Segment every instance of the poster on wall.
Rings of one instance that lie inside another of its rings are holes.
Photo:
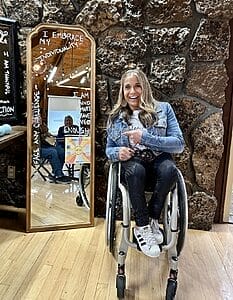
[[[20,98],[19,89],[19,79],[18,70],[19,54],[17,42],[17,21],[8,19],[0,17],[0,123],[4,123],[17,120],[17,102],[19,102],[19,96]]]
[[[90,163],[91,159],[91,139],[90,137],[80,136],[69,136],[65,137],[65,162],[68,164],[86,163]]]

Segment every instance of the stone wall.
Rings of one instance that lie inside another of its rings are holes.
[[[223,139],[224,129],[222,119],[222,109],[225,102],[225,89],[227,85],[228,79],[224,61],[228,58],[230,36],[229,21],[233,16],[233,0],[226,1],[200,0],[99,0],[82,1],[72,0],[0,0],[0,15],[16,20],[20,23],[19,39],[21,50],[21,57],[22,69],[25,76],[26,62],[26,34],[36,25],[42,22],[83,25],[95,38],[97,47],[96,58],[97,65],[96,80],[96,187],[95,216],[103,216],[105,212],[106,184],[106,173],[107,161],[104,153],[107,115],[115,102],[121,74],[127,66],[133,64],[146,72],[151,83],[155,97],[162,101],[169,101],[174,108],[185,136],[186,146],[184,153],[175,157],[177,163],[185,177],[189,199],[189,227],[207,230],[211,228],[217,204],[217,200],[214,194],[216,174],[223,151]],[[24,82],[24,95],[25,99],[26,82]]]

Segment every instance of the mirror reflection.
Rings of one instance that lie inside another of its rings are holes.
[[[84,28],[77,26],[42,24],[34,29],[28,37],[28,139],[28,171],[27,231],[33,231],[69,227],[80,227],[93,225],[94,151],[94,89],[95,67],[94,63],[95,45],[93,38],[88,34]]]

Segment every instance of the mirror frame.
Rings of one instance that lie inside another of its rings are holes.
[[[31,30],[27,37],[27,107],[27,178],[26,201],[26,232],[35,232],[53,230],[70,229],[77,228],[90,227],[94,226],[94,183],[95,178],[94,174],[95,166],[95,81],[96,67],[95,62],[96,50],[96,46],[94,38],[89,34],[85,28],[79,25],[55,24],[52,23],[48,24],[41,23]],[[90,175],[90,201],[89,218],[89,222],[85,223],[69,224],[68,225],[63,223],[58,225],[32,226],[31,223],[31,179],[32,171],[31,173],[32,151],[32,102],[33,96],[32,79],[32,51],[31,42],[33,37],[38,34],[42,29],[46,30],[53,29],[70,30],[74,30],[81,31],[84,35],[84,36],[90,40],[91,47],[90,52],[91,52],[90,57],[91,74],[90,75],[90,88],[91,110],[90,124],[91,146],[91,152]]]

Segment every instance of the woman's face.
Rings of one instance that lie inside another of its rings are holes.
[[[141,100],[142,91],[142,87],[138,80],[138,78],[134,75],[133,74],[126,77],[126,78],[123,85],[123,92],[124,98],[127,102],[129,106],[132,110],[135,110],[139,108],[139,104]]]

